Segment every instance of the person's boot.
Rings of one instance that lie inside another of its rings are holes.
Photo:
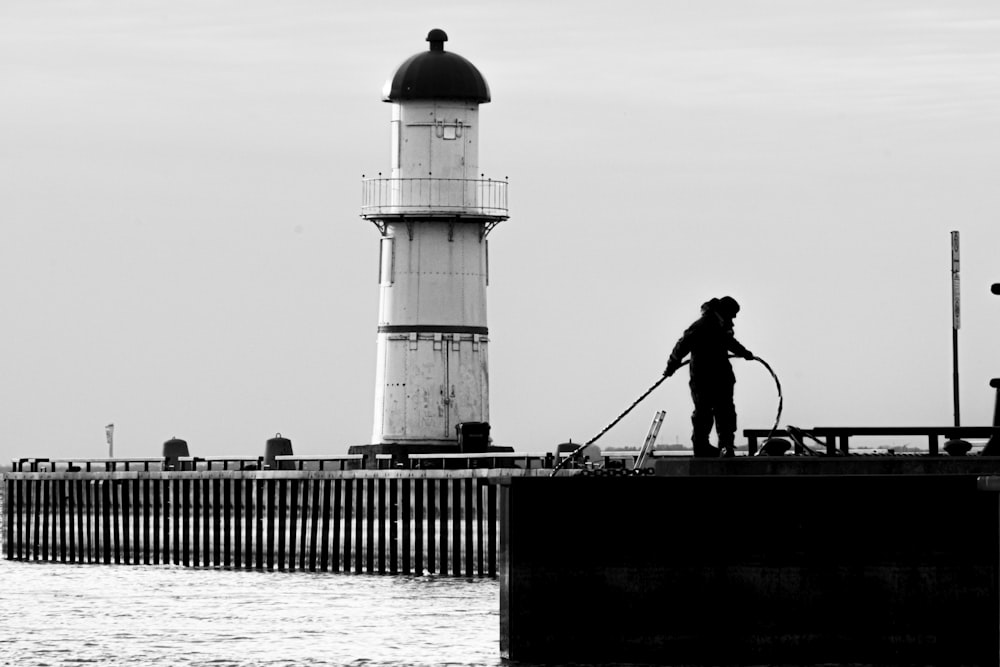
[[[724,446],[719,449],[720,454],[718,455],[722,458],[731,458],[736,456],[735,451],[733,446]]]
[[[693,446],[693,456],[700,458],[718,458],[720,455],[720,450],[717,448],[706,443],[695,443]]]

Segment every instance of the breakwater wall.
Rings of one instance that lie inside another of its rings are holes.
[[[853,664],[996,665],[1000,651],[1000,504],[998,500],[1000,460],[995,457],[861,457],[855,458],[783,457],[772,459],[656,460],[656,475],[632,477],[578,475],[551,479],[510,479],[501,492],[501,654],[507,659],[530,662],[694,664]],[[539,511],[552,497],[560,499],[560,511]]]
[[[549,471],[510,468],[458,470],[234,471],[16,472],[3,475],[3,554],[6,559],[71,563],[131,564],[275,570],[295,570],[390,574],[433,574],[467,577],[493,577],[497,575],[498,541],[498,481],[511,476],[549,475]]]

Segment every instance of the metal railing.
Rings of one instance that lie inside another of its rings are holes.
[[[473,216],[491,219],[504,219],[508,218],[507,190],[508,182],[488,179],[402,178],[380,178],[363,178],[361,216],[370,219],[386,217],[412,215],[454,215]]]
[[[852,436],[887,437],[896,437],[911,436],[927,438],[927,454],[933,456],[940,455],[939,438],[991,438],[1000,428],[995,426],[937,426],[935,427],[815,427],[804,430],[808,436],[823,441],[825,445],[825,453],[831,455],[852,453],[849,440]],[[784,438],[790,437],[787,429],[779,429],[772,431],[768,429],[744,429],[743,434],[747,438],[749,455],[754,456],[758,449],[758,439],[769,437]]]

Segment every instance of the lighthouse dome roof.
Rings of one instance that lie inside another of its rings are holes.
[[[485,103],[491,100],[488,84],[477,68],[465,58],[455,53],[444,51],[444,42],[448,39],[444,30],[434,29],[428,33],[426,40],[431,44],[429,50],[416,54],[405,61],[398,67],[395,73],[386,83],[383,90],[383,102],[402,102],[416,100],[452,100]]]

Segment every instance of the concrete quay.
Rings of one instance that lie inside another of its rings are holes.
[[[930,664],[997,665],[1000,652],[1000,499],[1000,457],[867,456],[863,457],[761,457],[713,460],[670,457],[656,459],[654,476],[585,475],[504,480],[501,490],[501,655],[507,659],[530,662],[641,663],[685,665],[730,664]]]

